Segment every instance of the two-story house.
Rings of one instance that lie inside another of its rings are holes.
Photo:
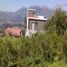
[[[47,18],[44,18],[44,16],[37,16],[36,14],[36,10],[34,9],[28,9],[27,12],[27,17],[26,30],[26,36],[29,36],[37,32],[43,32],[45,23],[47,22]]]

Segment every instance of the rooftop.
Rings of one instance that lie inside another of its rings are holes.
[[[34,20],[41,20],[45,21],[46,20],[47,22],[47,18],[39,17],[40,16],[36,16],[34,17],[28,17],[29,19]]]

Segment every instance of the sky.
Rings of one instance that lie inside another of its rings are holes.
[[[33,5],[37,5],[44,6],[44,5],[52,9],[55,9],[57,7],[61,7],[66,10],[67,10],[67,0],[0,0],[0,11],[13,11],[14,12],[19,9],[23,7],[28,7]]]

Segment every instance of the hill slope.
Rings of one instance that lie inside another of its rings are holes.
[[[15,12],[8,12],[0,11],[0,25],[3,25],[5,23],[16,24],[20,24],[24,22],[24,19],[26,14],[27,8],[23,7],[22,8],[18,10]],[[45,6],[31,6],[28,8],[31,8],[36,9],[36,13],[37,15],[41,15],[47,18],[51,16],[53,14],[53,10]]]

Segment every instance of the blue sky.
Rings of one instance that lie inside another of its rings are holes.
[[[28,7],[32,5],[39,5],[43,6],[44,5],[50,8],[54,8],[60,6],[64,8],[66,11],[67,9],[67,0],[0,0],[0,11],[15,11],[23,7]]]

